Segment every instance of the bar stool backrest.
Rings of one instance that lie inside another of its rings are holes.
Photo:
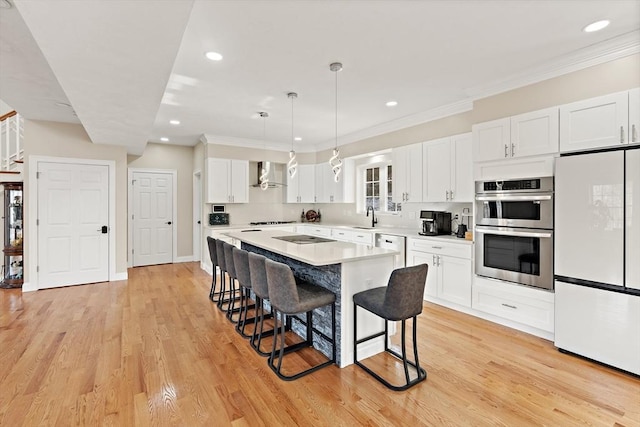
[[[212,238],[211,236],[207,236],[207,241],[209,252],[210,258],[215,272],[215,268],[218,264],[216,239]]]
[[[428,264],[421,264],[419,265],[396,269],[391,274],[386,291],[383,309],[386,318],[390,320],[399,320],[406,319],[416,316],[422,312],[422,306],[424,291],[428,269]]]
[[[225,260],[224,245],[226,243],[219,239],[216,239],[216,252],[218,263],[218,265],[222,271],[226,271],[226,264]]]
[[[286,314],[304,312],[300,307],[299,297],[295,280],[291,268],[285,264],[266,259],[265,264],[269,294],[269,298],[273,307]]]
[[[226,267],[226,271],[230,278],[235,279],[237,278],[235,270],[234,260],[232,251],[234,246],[228,243],[224,242],[223,247],[224,247],[224,251]]]
[[[234,267],[237,278],[240,284],[246,288],[252,288],[252,282],[250,272],[248,256],[248,252],[242,249],[240,249],[234,246],[232,250],[234,262]]]
[[[262,299],[269,299],[269,292],[266,273],[265,264],[266,257],[250,252],[249,251],[248,256],[252,287],[255,294]]]

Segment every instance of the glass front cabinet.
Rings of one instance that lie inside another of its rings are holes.
[[[2,182],[4,197],[4,263],[2,267],[3,275],[0,283],[0,287],[5,288],[22,288],[23,280],[23,182]]]

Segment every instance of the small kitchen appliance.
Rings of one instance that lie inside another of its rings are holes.
[[[435,211],[429,211],[423,210],[420,214],[420,218],[422,221],[422,231],[418,233],[421,235],[447,235],[451,234],[451,212]]]
[[[209,214],[209,225],[212,226],[225,225],[229,225],[229,213],[215,212]]]

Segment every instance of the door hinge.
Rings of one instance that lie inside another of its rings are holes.
[[[131,184],[134,185],[136,181],[135,179],[131,181]]]
[[[39,219],[37,219],[36,222],[36,226],[39,226]]]
[[[36,267],[36,272],[39,272],[39,266]]]
[[[133,248],[131,252],[132,252],[132,253],[133,255],[135,251]]]
[[[133,213],[131,219],[133,220],[134,219],[134,215]]]
[[[40,172],[36,172],[36,179],[39,179],[40,177]]]

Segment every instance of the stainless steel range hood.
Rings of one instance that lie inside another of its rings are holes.
[[[251,187],[261,187],[260,178],[262,174],[263,164],[268,171],[267,179],[269,183],[268,188],[286,187],[286,184],[282,182],[279,182],[283,180],[283,169],[284,165],[279,163],[269,162],[257,162],[257,172],[256,181]]]

